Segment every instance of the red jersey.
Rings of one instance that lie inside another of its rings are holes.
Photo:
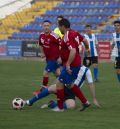
[[[71,64],[72,67],[75,67],[80,65],[81,63],[81,58],[79,52],[79,47],[78,49],[80,42],[85,38],[83,37],[79,34],[79,33],[75,31],[70,29],[70,30],[67,31],[63,38],[61,42],[61,46],[60,55],[64,66],[65,64],[66,66],[66,62],[67,63],[70,52],[69,47],[71,48],[75,48],[76,50],[76,54],[74,59],[72,63]]]
[[[79,39],[79,45],[81,45],[81,43],[85,37],[80,34],[81,33],[77,32]]]
[[[55,32],[50,32],[50,34],[46,35],[45,33],[41,33],[39,37],[39,46],[40,44],[43,48],[44,53],[46,57],[46,60],[56,60],[60,55],[59,46],[60,38],[58,37],[59,36],[54,33]]]

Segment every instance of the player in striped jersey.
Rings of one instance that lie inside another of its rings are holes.
[[[113,34],[113,40],[112,47],[112,51],[114,48],[114,50],[115,54],[114,52],[115,56],[115,67],[118,80],[120,83],[120,21],[114,21],[114,25],[115,31]]]
[[[90,54],[88,57],[85,53],[84,61],[83,59],[83,64],[88,67],[92,64],[93,66],[94,79],[97,83],[98,79],[98,61],[97,46],[97,40],[95,34],[92,33],[92,26],[88,24],[85,26],[85,29],[86,33],[84,35],[87,40],[88,40],[90,52]]]
[[[93,83],[92,75],[90,69],[84,66],[82,66],[79,71],[77,78],[74,82],[74,84],[81,88],[82,87],[85,80],[86,80],[90,89],[91,95],[92,95],[93,103],[95,106],[100,107],[100,106],[96,98],[95,85]],[[35,96],[28,100],[26,102],[27,105],[31,105],[37,101],[47,96],[51,93],[56,93],[56,84],[52,84],[54,85],[50,85],[47,89],[46,87],[40,92]],[[71,109],[75,107],[75,97],[74,93],[70,90],[69,86],[66,85],[64,89],[65,94],[64,103],[64,109]],[[50,101],[46,104],[42,105],[41,108],[47,108],[45,107],[55,108],[57,105],[56,101],[52,100],[53,101]]]

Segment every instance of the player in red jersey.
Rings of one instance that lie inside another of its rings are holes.
[[[45,56],[46,60],[46,65],[43,75],[43,85],[46,86],[48,85],[49,75],[50,72],[56,73],[55,74],[57,78],[60,74],[60,70],[59,65],[57,61],[57,60],[59,57],[59,46],[60,38],[52,31],[51,31],[50,27],[51,29],[51,22],[49,20],[45,20],[43,23],[43,29],[44,29],[42,33],[40,34],[39,39],[39,44],[40,48],[41,56],[43,59]],[[36,91],[32,94],[36,94],[40,91]]]
[[[83,105],[83,108],[79,111],[82,111],[88,107],[89,106],[90,106],[89,102],[86,99],[81,91],[77,85],[72,85],[74,81],[77,77],[79,70],[81,66],[81,58],[79,53],[79,49],[78,47],[80,43],[80,38],[84,43],[84,38],[81,39],[78,33],[78,32],[75,31],[70,29],[70,22],[66,19],[61,19],[63,20],[59,21],[59,28],[62,34],[64,34],[64,36],[61,42],[61,46],[60,53],[61,61],[63,65],[63,68],[59,77],[56,84],[57,86],[57,103],[58,107],[54,108],[53,111],[63,111],[64,92],[64,85],[69,86],[74,94],[80,99]],[[87,49],[89,48],[87,43],[86,47]]]

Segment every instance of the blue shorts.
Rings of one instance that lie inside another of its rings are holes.
[[[60,66],[57,62],[56,60],[51,60],[47,61],[45,69],[47,72],[55,72],[57,68],[61,67]]]
[[[60,75],[58,79],[59,81],[66,85],[70,85],[74,82],[78,75],[79,69],[80,71],[80,66],[74,67],[71,68],[72,72],[72,74],[69,74],[67,71],[65,66],[64,65]]]

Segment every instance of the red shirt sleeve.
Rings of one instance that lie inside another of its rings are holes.
[[[66,39],[66,43],[67,47],[75,48],[76,47],[75,42],[75,37],[74,33],[72,33],[68,32],[68,35],[65,36],[67,36]]]
[[[85,37],[83,36],[78,32],[79,40],[81,43]]]

